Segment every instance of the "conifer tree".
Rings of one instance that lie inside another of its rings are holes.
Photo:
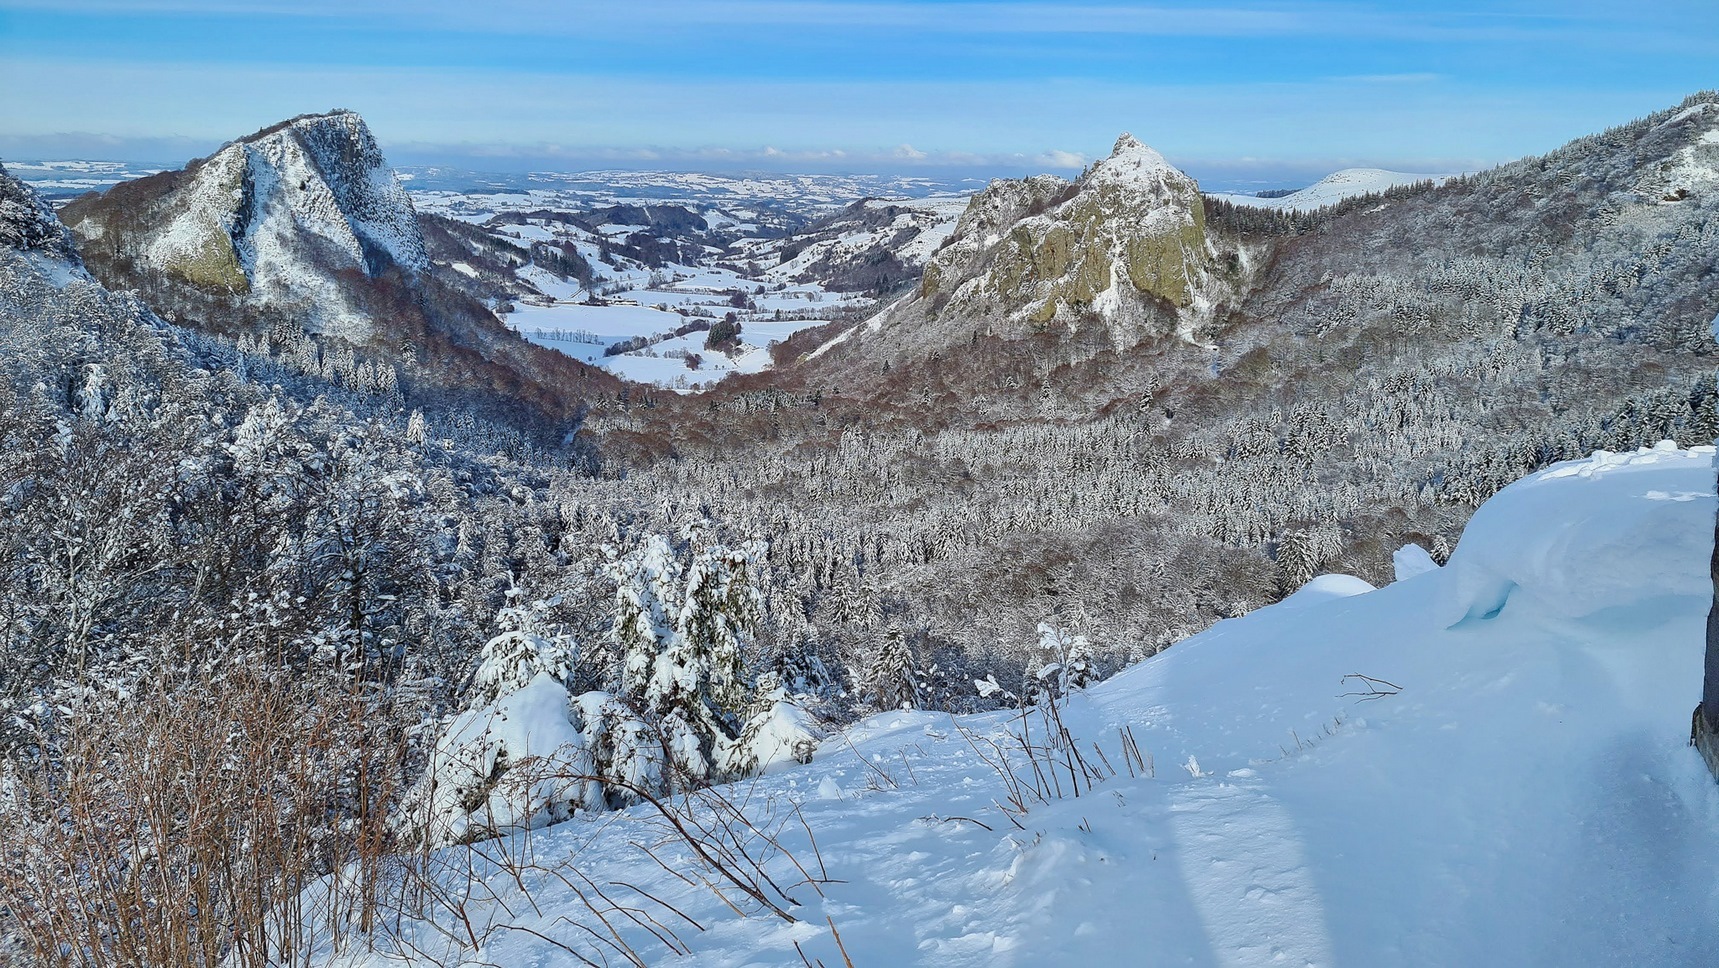
[[[918,707],[918,699],[914,676],[915,660],[899,626],[890,625],[867,667],[863,678],[867,692],[877,709],[884,710]]]

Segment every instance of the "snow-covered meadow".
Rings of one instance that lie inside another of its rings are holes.
[[[726,268],[671,265],[658,270],[606,268],[605,296],[594,300],[575,285],[533,268],[531,280],[553,298],[541,301],[521,301],[502,318],[512,328],[531,341],[604,368],[633,381],[684,390],[707,386],[734,372],[755,373],[770,365],[769,344],[829,320],[817,314],[819,309],[865,305],[870,301],[853,295],[828,293],[816,285],[790,285],[757,293],[761,283]],[[710,325],[732,311],[741,326],[740,344],[732,354],[706,349],[703,329],[675,337],[674,331],[699,319]],[[650,340],[649,346],[608,356],[605,351],[614,344],[637,339]],[[733,293],[745,293],[745,305],[736,309],[730,301]],[[697,356],[698,368],[689,367],[688,356]]]
[[[1719,792],[1686,738],[1700,683],[1714,505],[1713,449],[1661,447],[1557,465],[1509,487],[1479,510],[1445,568],[1414,552],[1399,555],[1400,580],[1378,590],[1347,576],[1323,576],[1283,602],[1226,622],[1069,699],[1059,713],[1080,754],[1050,749],[1031,762],[1019,751],[1020,713],[957,718],[925,710],[883,713],[824,743],[808,766],[788,764],[722,793],[757,818],[774,845],[755,840],[792,922],[729,889],[706,887],[686,847],[662,843],[660,821],[647,807],[578,820],[493,844],[486,854],[513,862],[463,864],[470,906],[399,926],[400,940],[318,956],[322,965],[387,966],[412,947],[457,964],[571,965],[597,950],[582,926],[575,868],[647,916],[621,932],[644,963],[725,966],[810,964],[1039,965],[1708,965],[1719,945]],[[1043,745],[1055,726],[1042,709],[1025,714],[1028,742]]]
[[[1310,212],[1355,196],[1383,192],[1392,188],[1428,181],[1440,183],[1449,178],[1450,174],[1409,173],[1370,168],[1349,168],[1334,172],[1310,186],[1282,196],[1272,197],[1233,193],[1212,193],[1211,197],[1237,204],[1286,211]]]

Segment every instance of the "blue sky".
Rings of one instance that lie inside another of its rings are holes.
[[[1302,181],[1340,166],[1371,165],[1416,171],[1468,170],[1533,152],[1674,103],[1690,91],[1719,85],[1719,3],[1707,0],[1636,3],[1522,0],[1422,2],[1053,3],[1042,0],[610,0],[600,3],[536,0],[0,0],[0,158],[87,157],[176,163],[285,116],[343,105],[363,112],[395,164],[446,163],[499,170],[614,167],[995,173],[1079,168],[1128,129],[1212,187]]]

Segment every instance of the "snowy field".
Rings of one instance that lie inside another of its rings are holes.
[[[961,718],[923,711],[881,714],[823,745],[809,766],[789,765],[729,793],[759,816],[798,807],[779,844],[830,879],[816,889],[779,854],[770,867],[798,903],[790,923],[737,896],[732,909],[706,888],[650,863],[631,842],[649,828],[644,809],[567,823],[495,845],[546,866],[567,862],[673,923],[673,945],[629,924],[626,937],[648,964],[716,966],[804,965],[796,941],[813,963],[940,966],[1339,965],[1712,965],[1719,943],[1719,790],[1686,740],[1700,686],[1714,502],[1713,449],[1666,446],[1559,465],[1511,486],[1480,509],[1444,569],[1416,549],[1398,553],[1399,581],[1375,591],[1358,579],[1326,575],[1283,602],[1224,623],[1073,697],[1063,718],[1102,779],[1077,788],[1063,770],[1057,795],[1024,798],[1026,812],[1002,810],[1019,784],[996,766],[1019,725],[1010,713]],[[537,871],[517,880],[481,864],[472,874],[499,898],[430,924],[405,924],[404,937],[429,952],[452,952],[471,926],[484,942],[445,964],[571,965],[582,935],[569,882]],[[332,966],[397,965],[381,948],[320,958]],[[644,892],[685,915],[680,921],[642,896]],[[1139,746],[1137,759],[1124,752],[1124,728]],[[1016,753],[1014,775],[1031,774]]]
[[[637,171],[596,171],[572,173],[484,174],[437,168],[399,168],[400,179],[406,181],[420,210],[479,223],[500,213],[542,209],[576,211],[622,204],[678,204],[694,210],[713,210],[722,213],[712,227],[722,227],[724,216],[742,227],[783,211],[803,216],[827,213],[866,197],[918,199],[940,194],[970,195],[986,186],[984,178],[937,179],[914,176],[862,175],[719,174]]]
[[[7,160],[6,165],[8,172],[28,184],[46,198],[58,203],[88,192],[103,190],[121,182],[143,177],[164,170],[159,167],[120,162],[75,160],[57,161],[19,161]]]
[[[1210,193],[1210,197],[1241,205],[1285,211],[1312,211],[1358,195],[1381,192],[1390,188],[1429,180],[1440,183],[1452,176],[1448,173],[1440,174],[1409,173],[1367,168],[1351,168],[1334,172],[1308,187],[1282,197],[1263,198],[1248,194]]]
[[[534,267],[526,270],[527,277],[554,300],[546,303],[519,302],[502,320],[531,341],[605,368],[627,379],[684,391],[705,387],[734,372],[755,373],[769,366],[769,344],[826,321],[816,314],[824,308],[864,305],[870,300],[845,294],[828,293],[816,286],[775,284],[758,293],[761,283],[724,268],[669,265],[659,270],[633,269],[609,270],[604,287],[607,305],[588,305],[590,293]],[[699,331],[672,338],[674,330],[696,320],[713,323],[733,311],[741,327],[741,344],[733,356],[705,348],[706,332]],[[631,352],[604,355],[609,345],[640,337],[652,339],[651,345]],[[746,295],[747,307],[735,308],[729,301],[735,291]],[[687,354],[699,356],[698,370],[687,366]]]
[[[676,313],[643,306],[590,306],[574,303],[543,306],[521,304],[504,319],[530,341],[609,370],[627,379],[679,390],[693,390],[713,383],[732,373],[756,373],[769,366],[769,343],[782,340],[803,328],[820,324],[821,320],[743,320],[741,347],[733,356],[704,348],[705,331],[664,339],[642,350],[605,356],[606,347],[635,336],[665,336],[690,320]],[[695,353],[701,360],[698,370],[688,368],[686,356]],[[673,295],[649,290],[644,296]]]

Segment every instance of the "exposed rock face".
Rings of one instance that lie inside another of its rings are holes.
[[[26,251],[40,251],[57,258],[76,261],[75,249],[70,234],[55,216],[50,207],[28,186],[11,175],[0,164],[0,247]]]
[[[1049,175],[994,184],[974,198],[949,244],[928,266],[919,292],[933,314],[1002,317],[1004,330],[1063,322],[1074,325],[1096,316],[1113,328],[1128,330],[1141,322],[1146,303],[1181,312],[1200,308],[1214,254],[1205,234],[1203,207],[1197,184],[1150,148],[1124,133],[1111,155],[1074,183]]]
[[[333,277],[351,270],[373,278],[394,267],[413,274],[427,267],[425,247],[411,202],[387,164],[369,129],[356,113],[339,111],[295,118],[229,144],[183,171],[140,181],[163,191],[143,204],[114,207],[80,199],[65,210],[68,223],[76,234],[92,242],[118,230],[128,238],[110,241],[140,267],[212,294],[228,295],[255,307],[289,312],[303,319],[307,328],[359,340],[369,334],[364,314],[354,310]]]
[[[110,290],[135,290],[149,307],[171,321],[293,355],[294,366],[332,373],[365,392],[393,385],[414,405],[461,406],[482,416],[559,437],[593,400],[613,396],[619,385],[615,377],[511,333],[480,301],[436,274],[412,204],[361,117],[347,110],[290,119],[228,144],[207,158],[78,198],[61,210],[92,275]]]

